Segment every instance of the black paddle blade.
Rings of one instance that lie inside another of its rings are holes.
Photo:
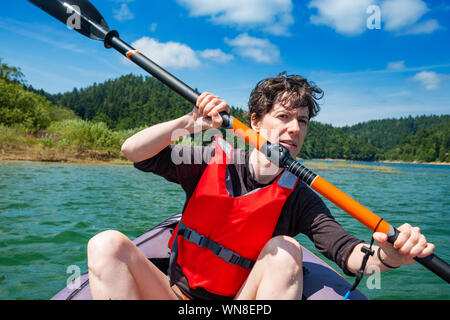
[[[68,28],[73,29],[86,36],[92,39],[103,41],[106,35],[109,31],[109,28],[106,22],[102,16],[92,4],[87,0],[27,0],[68,26]]]

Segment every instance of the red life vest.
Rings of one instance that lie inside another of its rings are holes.
[[[215,154],[203,174],[196,188],[185,209],[180,223],[174,231],[168,245],[172,248],[171,263],[171,269],[174,270],[174,261],[178,263],[187,279],[190,287],[194,289],[200,287],[212,293],[224,296],[235,296],[248,276],[254,263],[264,246],[271,238],[283,206],[287,198],[293,191],[297,183],[297,177],[285,170],[272,184],[238,197],[230,197],[225,185],[226,171],[234,149],[221,137],[217,135],[214,140],[215,148]],[[177,242],[173,245],[175,238]]]

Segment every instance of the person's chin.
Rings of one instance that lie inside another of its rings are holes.
[[[294,159],[296,159],[296,158],[298,155],[300,151],[301,150],[295,150],[297,151],[290,152],[291,157]]]

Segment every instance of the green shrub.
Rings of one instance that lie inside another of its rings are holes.
[[[129,130],[113,131],[103,122],[92,122],[79,119],[70,119],[51,123],[47,130],[57,137],[56,145],[69,145],[93,149],[106,150],[120,150],[121,146],[126,139],[138,131],[142,130],[142,128],[131,129]]]
[[[21,124],[25,127],[31,129],[41,129],[45,128],[49,125],[51,120],[50,111],[51,103],[43,97],[25,90],[21,84],[17,83],[11,83],[0,77],[0,123],[9,126],[16,124]]]
[[[0,124],[0,142],[16,144],[26,144],[28,145],[37,143],[36,139],[34,139],[31,135],[27,133],[27,129],[22,125],[15,125],[10,127]]]

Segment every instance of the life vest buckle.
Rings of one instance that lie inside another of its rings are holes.
[[[195,232],[192,232],[190,229],[189,231],[189,235],[186,237],[185,238],[189,241],[197,245],[198,246],[203,247],[204,245],[205,236],[202,235]]]
[[[237,264],[239,260],[240,256],[236,255],[233,253],[231,258],[228,262],[232,264]]]
[[[222,250],[216,253],[215,254],[220,257],[227,262],[230,263],[234,264],[232,261],[236,256],[233,251],[229,250]],[[223,246],[219,246],[223,248],[220,249],[224,249]],[[224,252],[221,252],[222,251]]]

